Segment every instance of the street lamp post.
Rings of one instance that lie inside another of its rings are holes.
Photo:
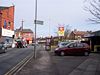
[[[24,20],[22,19],[21,23],[22,21],[21,31],[22,41],[23,39],[23,26]]]
[[[37,33],[36,35],[37,30],[36,32],[37,28],[37,23],[36,25],[37,16],[37,0],[35,0],[35,23],[34,21],[35,25],[35,35],[34,42],[35,40],[34,52],[34,58],[36,58],[36,37]]]

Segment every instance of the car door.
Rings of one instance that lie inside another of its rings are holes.
[[[67,52],[68,50],[68,54],[75,54],[76,52],[77,47],[76,49],[76,43],[71,43],[68,47]]]
[[[79,54],[83,53],[84,49],[84,45],[81,43],[77,43],[77,49],[76,49],[78,54]]]

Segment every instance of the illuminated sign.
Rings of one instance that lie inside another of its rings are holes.
[[[64,36],[64,27],[60,27],[59,26],[58,31],[59,36]]]

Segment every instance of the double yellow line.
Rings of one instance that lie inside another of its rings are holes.
[[[32,52],[30,55],[25,58],[15,66],[10,70],[6,73],[3,75],[16,75],[16,73],[17,73],[28,63],[31,58],[32,60],[33,54]]]

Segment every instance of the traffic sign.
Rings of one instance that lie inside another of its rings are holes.
[[[43,21],[38,20],[34,20],[34,23],[37,24],[43,25]]]

